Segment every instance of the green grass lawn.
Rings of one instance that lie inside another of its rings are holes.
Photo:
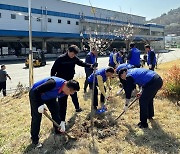
[[[0,153],[8,154],[15,153],[31,153],[35,154],[40,153],[52,154],[54,153],[59,154],[63,153],[72,154],[84,154],[95,153],[106,154],[134,153],[141,154],[160,153],[158,154],[172,153],[176,154],[180,153],[180,107],[176,104],[158,94],[157,98],[155,100],[155,114],[154,121],[149,122],[149,129],[140,129],[136,126],[139,121],[139,107],[137,101],[132,108],[117,121],[114,120],[122,111],[124,103],[124,98],[119,96],[114,98],[109,102],[107,103],[108,111],[102,115],[96,115],[94,121],[94,138],[91,137],[90,128],[90,120],[89,115],[91,106],[90,93],[84,96],[82,88],[80,92],[78,94],[80,104],[83,110],[83,112],[76,114],[74,107],[70,99],[68,100],[67,123],[67,132],[71,135],[77,138],[77,140],[72,140],[65,136],[57,136],[52,133],[52,123],[43,115],[41,127],[40,140],[43,144],[42,149],[35,149],[31,146],[30,135],[30,111],[28,95],[27,93],[18,98],[9,96],[0,100]],[[180,60],[175,61],[159,65],[157,72],[163,77],[169,68],[174,64],[180,64]],[[79,79],[81,87],[83,86],[84,79]],[[113,93],[115,93],[118,88],[114,87]]]

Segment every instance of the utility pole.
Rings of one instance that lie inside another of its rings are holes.
[[[32,23],[31,18],[32,20],[31,15],[31,0],[28,0],[28,5],[29,19],[29,88],[31,88],[34,82],[33,67],[33,59],[32,44]]]

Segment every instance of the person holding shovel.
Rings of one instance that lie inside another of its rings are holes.
[[[109,84],[109,79],[113,77],[114,71],[115,70],[111,67],[106,68],[100,69],[95,72],[95,73],[94,75],[93,73],[88,77],[88,81],[90,86],[91,91],[93,88],[93,79],[95,74],[95,83],[94,96],[93,105],[94,103],[94,109],[97,110],[98,102],[98,90],[97,88],[98,86],[101,92],[101,100],[100,98],[101,104],[101,108],[104,105],[105,101],[106,98],[107,100],[109,96],[106,93],[106,89],[104,83],[105,81],[106,83],[108,88],[111,90],[110,83]]]
[[[154,71],[142,68],[136,68],[128,70],[126,68],[119,70],[119,78],[121,82],[125,82],[125,86],[124,88],[126,96],[125,107],[124,105],[124,110],[127,110],[128,106],[130,102],[131,94],[135,84],[137,84],[141,87],[142,87],[141,93],[137,94],[139,95],[140,115],[140,121],[138,124],[139,128],[147,128],[148,126],[147,119],[153,119],[154,113],[154,109],[153,100],[156,94],[163,84],[163,82],[160,76],[155,72]]]
[[[79,91],[80,87],[78,82],[74,80],[71,80],[67,81],[61,78],[55,77],[48,77],[37,82],[33,85],[29,93],[29,97],[31,110],[31,137],[32,143],[36,146],[38,146],[39,142],[39,136],[40,126],[42,114],[48,108],[51,114],[53,120],[60,124],[61,128],[60,131],[54,124],[55,133],[58,134],[62,132],[65,132],[65,121],[61,121],[60,119],[59,112],[59,104],[60,103],[56,102],[56,97],[61,98],[67,95],[73,94],[78,91]]]

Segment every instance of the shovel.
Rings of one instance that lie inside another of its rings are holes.
[[[129,105],[128,108],[130,108],[139,98],[140,97],[136,97]],[[124,110],[115,120],[115,121],[119,119],[126,111]]]
[[[45,112],[43,114],[52,122],[53,122],[54,125],[61,129],[61,126],[48,115],[47,111],[43,111]],[[71,136],[66,132],[61,133],[65,135],[70,139],[76,140],[76,138],[72,136]]]

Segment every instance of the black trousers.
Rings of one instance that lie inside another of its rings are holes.
[[[117,66],[114,64],[109,63],[109,65],[107,66],[115,68]]]
[[[85,92],[87,88],[89,83],[88,82],[88,77],[94,72],[92,71],[88,71],[84,72],[86,73],[86,78],[84,84],[84,90]]]
[[[155,65],[151,65],[153,66],[148,70],[150,70],[154,71]]]
[[[31,138],[33,143],[37,144],[39,140],[40,125],[41,123],[42,114],[38,112],[38,107],[40,106],[39,102],[36,97],[35,93],[31,90],[29,93],[30,104],[31,110]],[[47,106],[51,114],[53,120],[55,120],[59,125],[60,123],[60,118],[58,113],[59,109],[59,103],[55,101],[57,100],[55,99],[51,99],[53,100],[49,100],[46,102],[44,102]],[[57,127],[55,126],[54,125],[55,131],[57,131]]]
[[[67,102],[68,96],[65,96],[61,98],[58,98],[59,106],[59,113],[61,121],[65,121],[67,108]],[[70,95],[72,99],[72,101],[75,107],[75,109],[79,109],[80,108],[78,99],[77,94],[77,92],[76,92],[72,95]],[[72,77],[71,75],[69,76],[64,77],[58,76],[68,81],[73,79],[74,74]]]
[[[94,108],[95,110],[97,108],[98,104],[98,92],[97,85],[95,85],[94,94],[93,102]],[[103,103],[105,102],[105,98],[103,94],[101,92],[100,98],[100,102]],[[89,83],[91,91],[92,89],[93,91],[93,83]],[[104,86],[105,90],[106,92],[106,89]]]
[[[68,96],[67,95],[61,98],[58,98],[59,106],[59,113],[61,121],[65,121],[67,108],[67,102]],[[75,109],[79,109],[80,108],[79,105],[77,94],[77,92],[76,92],[72,95],[70,95],[72,99],[72,101],[75,107]]]
[[[2,82],[0,82],[0,92],[2,89],[3,95],[4,96],[6,96],[6,81]]]
[[[141,123],[147,123],[147,119],[149,119],[153,117],[154,115],[154,107],[153,100],[156,94],[161,87],[162,87],[163,83],[163,82],[160,76],[159,75],[155,75],[152,80],[143,87],[142,95],[141,96],[139,100],[140,110],[140,119]]]

